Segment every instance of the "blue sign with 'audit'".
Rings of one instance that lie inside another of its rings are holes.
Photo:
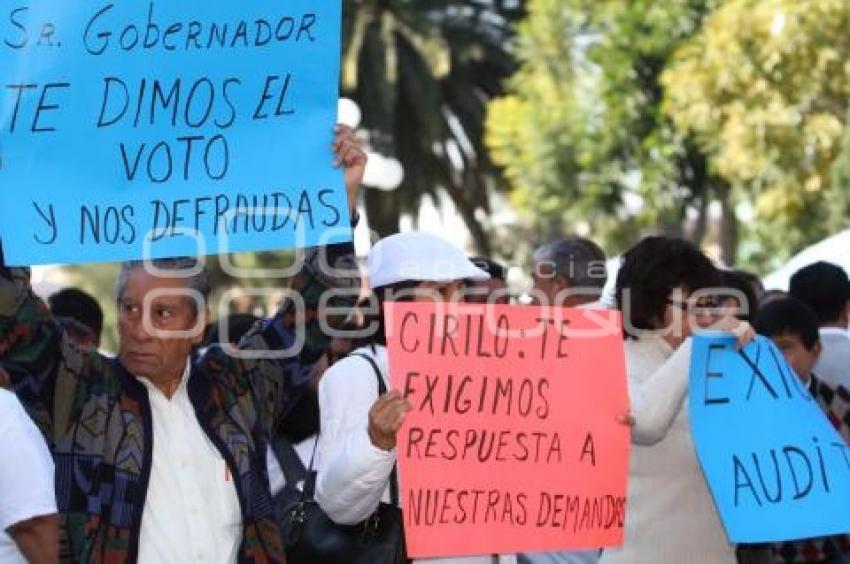
[[[737,543],[757,543],[815,537],[850,532],[850,447],[830,423],[824,411],[770,340],[760,337],[738,352],[735,337],[696,336],[694,341],[690,379],[690,410],[692,430],[699,460],[730,541]]]

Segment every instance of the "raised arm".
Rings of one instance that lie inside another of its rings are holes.
[[[353,309],[360,282],[352,243],[344,243],[310,250],[300,272],[292,280],[292,290],[301,296],[301,300],[287,299],[274,316],[257,324],[241,341],[238,362],[239,370],[243,371],[258,403],[258,411],[265,429],[270,433],[283,416],[306,394],[313,394],[307,383],[313,364],[329,344],[331,335],[326,335],[317,316],[327,314],[324,310],[329,305],[319,303],[326,292],[341,293],[328,304],[335,309],[333,318],[344,319]],[[303,302],[305,312],[297,311]],[[226,351],[217,348],[219,356]],[[209,354],[217,354],[214,349]]]
[[[692,347],[692,338],[687,338],[667,361],[646,380],[642,382],[636,382],[630,379],[629,388],[634,424],[632,428],[632,439],[635,444],[652,445],[664,439],[682,407],[683,402],[688,390]],[[749,323],[737,319],[730,315],[719,318],[711,325],[700,329],[714,334],[725,333],[735,336],[737,340],[736,346],[740,349],[755,338],[755,332]]]
[[[243,354],[236,361],[225,359],[226,351],[216,347],[209,352],[210,360],[220,365],[237,365],[237,369],[243,372],[256,400],[261,423],[268,432],[272,431],[282,415],[299,400],[298,394],[307,393],[306,386],[295,385],[308,377],[313,364],[329,344],[332,335],[328,335],[320,322],[320,316],[332,326],[341,324],[353,309],[360,291],[360,276],[352,241],[307,249],[299,271],[290,282],[290,290],[300,298],[288,298],[274,317],[257,325],[243,339],[239,347]],[[349,127],[337,126],[333,143],[334,165],[344,167],[345,183],[353,229],[357,221],[355,206],[358,190],[363,178],[367,158]]]
[[[55,323],[45,303],[33,293],[30,283],[30,271],[25,268],[8,268],[2,261],[2,253],[0,250],[0,365],[5,368],[11,381],[10,385],[44,432],[52,419],[56,370],[61,361],[61,331]]]
[[[664,439],[672,424],[681,409],[688,387],[692,342],[690,338],[680,345],[673,355],[644,382],[636,382],[630,379],[629,388],[631,407],[634,423],[632,430],[632,442],[642,445],[653,445]]]

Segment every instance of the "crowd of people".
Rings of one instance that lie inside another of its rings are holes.
[[[192,257],[156,260],[154,273],[142,261],[123,264],[117,284],[119,350],[115,359],[97,352],[104,318],[96,301],[75,290],[62,291],[45,304],[30,289],[27,270],[0,265],[0,379],[9,391],[0,391],[0,562],[110,562],[173,563],[286,562],[287,501],[311,488],[319,507],[335,524],[356,526],[368,522],[380,507],[398,506],[395,438],[412,406],[390,385],[383,305],[389,301],[512,303],[503,266],[485,257],[467,257],[457,246],[435,235],[412,231],[385,238],[371,248],[365,266],[365,291],[351,243],[311,249],[289,286],[301,299],[286,298],[271,318],[233,317],[210,326],[205,301],[211,292],[205,272]],[[428,561],[458,564],[631,563],[850,562],[850,536],[795,540],[773,545],[734,546],[728,542],[695,454],[686,405],[692,333],[705,330],[732,332],[743,347],[759,333],[772,339],[846,441],[850,442],[850,282],[844,269],[818,262],[795,273],[788,293],[764,292],[757,278],[742,272],[719,269],[695,244],[658,235],[640,240],[622,256],[611,305],[602,296],[607,276],[605,252],[589,239],[570,237],[542,244],[533,255],[531,302],[540,305],[591,308],[614,307],[622,311],[630,411],[620,417],[632,434],[624,546],[614,549],[447,558]],[[366,156],[344,127],[334,142],[337,160],[344,166],[352,216]]]

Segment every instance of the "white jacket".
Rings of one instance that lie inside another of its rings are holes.
[[[625,342],[630,400],[635,423],[632,433],[633,448],[631,452],[624,545],[621,549],[605,549],[601,559],[601,564],[736,564],[735,549],[727,539],[699,464],[691,435],[687,402],[692,342],[689,338],[674,352],[664,340],[656,336],[647,336],[636,340],[630,339]]]
[[[388,482],[396,457],[395,451],[385,451],[372,445],[368,435],[368,412],[378,396],[378,383],[372,367],[367,360],[355,355],[349,355],[330,367],[322,377],[319,387],[319,399],[321,419],[321,432],[314,465],[318,472],[315,499],[331,519],[340,524],[357,524],[371,515],[380,501],[390,502]],[[510,556],[489,556],[418,560],[432,564],[515,564],[517,558]],[[373,357],[389,390],[387,353],[384,346],[377,345],[353,351]]]

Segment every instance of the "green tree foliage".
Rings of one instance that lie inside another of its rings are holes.
[[[848,209],[850,193],[846,172],[835,175],[844,181],[832,182],[831,168],[840,150],[850,92],[850,3],[845,0],[728,0],[707,19],[701,32],[681,47],[663,78],[667,98],[666,105],[679,131],[697,134],[701,148],[711,155],[711,167],[734,187],[737,200],[753,202],[756,217],[749,231],[754,243],[748,251],[750,262],[771,266],[802,246],[850,224]]]
[[[584,18],[579,13],[566,8],[557,0],[536,0],[529,3],[529,15],[518,27],[517,57],[522,65],[510,81],[507,95],[491,102],[488,112],[486,141],[494,161],[504,168],[504,174],[512,189],[512,199],[520,210],[542,222],[558,223],[565,207],[563,201],[575,196],[578,171],[576,140],[582,137],[581,125],[570,118],[580,110],[580,102],[573,86],[576,79],[575,63],[571,55],[572,44],[580,34]]]
[[[845,119],[845,127],[841,150],[832,167],[832,185],[827,198],[827,205],[829,212],[831,231],[837,231],[842,228],[850,227],[850,189],[850,127],[846,126],[850,121],[850,109]]]
[[[689,234],[682,231],[688,206],[704,212],[710,199],[724,196],[729,188],[708,168],[705,156],[688,137],[678,134],[662,110],[663,92],[659,78],[676,47],[698,30],[703,18],[716,3],[708,0],[631,1],[607,0],[530,0],[528,17],[519,27],[518,52],[521,68],[510,81],[509,94],[490,104],[487,125],[487,142],[496,163],[502,166],[512,189],[513,201],[545,238],[587,224],[592,236],[614,251],[623,249],[647,226],[702,239],[705,222],[698,222]]]
[[[489,252],[487,231],[480,221],[481,214],[489,212],[488,193],[499,180],[483,145],[483,126],[487,101],[501,92],[503,80],[515,70],[515,64],[507,50],[513,31],[512,23],[523,15],[522,2],[467,0],[416,2],[409,0],[346,0],[345,5],[342,90],[359,104],[363,112],[363,127],[369,132],[370,142],[380,152],[395,156],[404,165],[405,175],[401,188],[391,193],[366,191],[367,211],[371,227],[383,236],[397,231],[400,213],[417,211],[423,195],[435,195],[438,187],[444,188],[461,214],[481,252]]]

